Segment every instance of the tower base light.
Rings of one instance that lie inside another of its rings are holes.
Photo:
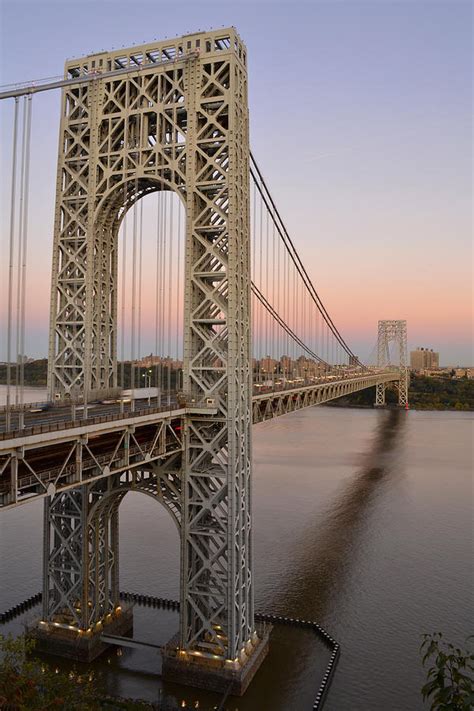
[[[120,614],[109,615],[101,622],[85,630],[58,622],[38,621],[27,628],[27,635],[35,640],[35,651],[87,663],[92,661],[112,646],[101,639],[104,634],[122,637],[133,635],[133,607],[121,605]]]
[[[164,680],[194,687],[222,693],[229,691],[232,695],[239,696],[243,695],[267,655],[269,647],[269,638],[272,629],[271,625],[257,625],[257,638],[251,641],[251,645],[246,645],[243,653],[233,660],[223,658],[210,654],[180,650],[178,644],[179,639],[178,635],[172,638],[163,650],[163,657],[162,676]]]

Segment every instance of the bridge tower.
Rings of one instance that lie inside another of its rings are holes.
[[[215,403],[214,414],[185,417],[185,449],[178,468],[181,550],[180,635],[165,661],[165,672],[186,681],[185,665],[199,670],[199,659],[206,659],[205,686],[213,686],[212,677],[245,675],[265,655],[267,642],[259,639],[254,620],[251,515],[251,435],[249,163],[246,50],[234,27],[85,57],[66,62],[66,78],[95,75],[94,80],[63,88],[54,237],[48,387],[53,398],[100,397],[117,386],[117,236],[125,212],[143,196],[153,191],[174,190],[184,203],[186,216],[184,347],[184,391],[197,402],[212,398]],[[116,609],[118,602],[117,504],[102,507],[100,517],[91,520],[91,511],[104,492],[89,485],[49,498],[45,511],[45,542],[44,623],[48,624],[67,611],[76,615],[73,625],[90,630]],[[249,679],[234,686],[234,694],[242,690]],[[192,683],[200,685],[199,674],[193,673]]]
[[[378,325],[377,354],[377,367],[386,369],[392,367],[390,353],[390,347],[391,343],[395,343],[398,351],[398,365],[394,367],[400,370],[400,380],[395,386],[398,390],[398,400],[400,406],[406,406],[408,402],[408,379],[407,356],[407,325],[406,320],[379,320]],[[376,386],[376,406],[385,406],[385,399],[386,383],[378,383]]]

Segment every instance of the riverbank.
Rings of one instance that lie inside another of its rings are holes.
[[[409,390],[409,405],[411,410],[451,411],[474,411],[474,381],[466,378],[457,379],[428,377],[411,374]],[[375,387],[373,387],[327,403],[331,407],[364,408],[371,408],[375,400]],[[386,400],[388,405],[397,403],[397,394],[395,390],[387,389],[386,394]]]

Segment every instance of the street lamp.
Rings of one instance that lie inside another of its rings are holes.
[[[149,368],[148,372],[143,373],[141,377],[145,378],[145,382],[144,387],[149,389],[148,390],[148,405],[152,404],[151,403],[151,395],[150,391],[151,387],[151,383],[152,377],[151,378],[152,370],[150,369]]]

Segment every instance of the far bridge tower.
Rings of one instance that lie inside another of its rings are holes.
[[[400,379],[395,384],[398,394],[399,405],[403,407],[408,405],[408,378],[407,355],[407,324],[406,320],[379,320],[378,325],[377,354],[377,366],[385,370],[393,368],[400,370]],[[376,397],[375,406],[381,406],[385,405],[385,399],[386,383],[378,383],[376,386]],[[397,365],[391,363],[390,345],[395,344]]]

